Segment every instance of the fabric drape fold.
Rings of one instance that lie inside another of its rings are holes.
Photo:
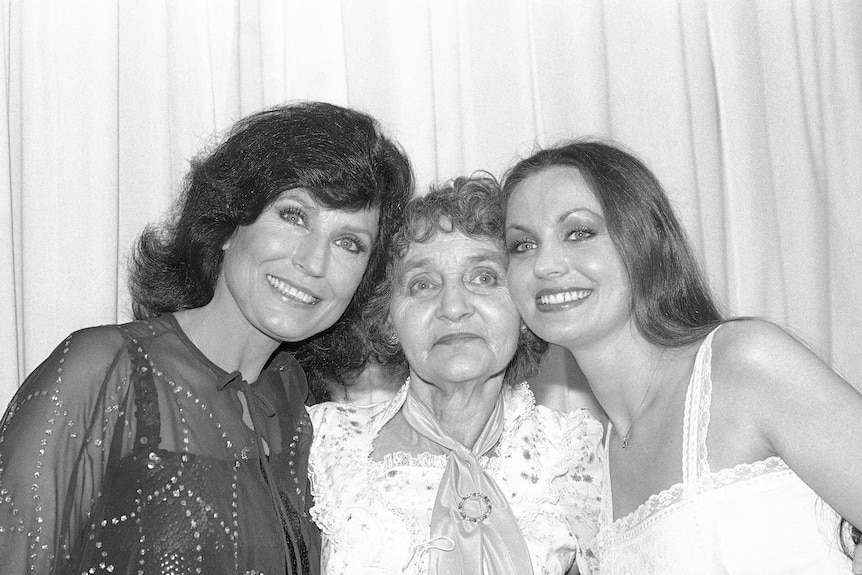
[[[499,443],[503,428],[503,395],[498,396],[491,416],[481,432],[473,448],[469,449],[455,439],[444,429],[428,407],[417,397],[408,380],[408,393],[402,412],[409,425],[422,436],[449,450],[448,462],[439,487],[431,520],[431,542],[447,541],[452,543],[451,549],[440,545],[428,545],[429,571],[432,575],[469,575],[481,573],[488,575],[528,575],[533,572],[528,548],[507,500],[492,477],[482,467],[478,458],[487,454]]]
[[[217,386],[218,390],[231,389],[243,393],[247,400],[249,414],[253,427],[261,467],[268,485],[273,507],[280,511],[282,525],[285,532],[284,550],[287,561],[287,575],[318,572],[317,565],[312,566],[313,561],[310,557],[305,545],[306,534],[297,532],[296,526],[289,520],[296,512],[289,509],[290,503],[283,498],[278,491],[276,477],[269,462],[269,449],[261,435],[265,425],[263,417],[270,418],[274,417],[276,412],[271,402],[244,379],[240,371],[236,370],[227,375]]]
[[[862,386],[862,257],[857,222],[862,203],[862,3],[843,0],[674,0],[655,2],[617,0],[474,2],[452,0],[364,3],[331,0],[309,3],[256,0],[117,1],[109,5],[0,0],[1,68],[0,175],[0,404],[5,405],[21,382],[50,353],[53,342],[82,327],[131,319],[126,261],[133,242],[147,223],[158,221],[182,189],[189,161],[244,114],[302,98],[356,107],[376,116],[412,158],[419,194],[431,183],[483,169],[497,175],[537,147],[580,136],[615,139],[643,158],[665,186],[705,268],[709,282],[728,314],[762,316],[788,327],[854,383]]]

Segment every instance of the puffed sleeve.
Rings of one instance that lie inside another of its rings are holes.
[[[127,355],[122,353],[124,337],[118,328],[106,326],[79,331],[69,336],[24,382],[10,403],[0,425],[0,552],[4,574],[45,573],[57,572],[80,532],[80,527],[98,494],[110,450],[110,443],[120,414],[126,413],[124,399],[128,399],[128,377],[120,375],[120,364],[128,364]]]

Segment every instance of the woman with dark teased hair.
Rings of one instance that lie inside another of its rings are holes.
[[[523,328],[507,288],[502,201],[498,184],[490,177],[460,178],[409,202],[403,227],[396,233],[388,271],[364,315],[372,355],[405,382],[391,400],[362,407],[327,402],[310,407],[315,433],[308,466],[316,503],[310,512],[322,529],[322,571],[327,574],[366,573],[529,575],[568,573],[576,565],[586,567],[583,551],[595,533],[599,508],[600,464],[595,457],[602,427],[585,409],[564,413],[537,405],[525,380],[546,345]]]
[[[525,323],[543,340],[566,347],[574,356],[609,419],[603,450],[605,465],[602,525],[595,541],[593,567],[603,574],[676,573],[849,573],[851,560],[843,553],[837,511],[857,525],[862,524],[862,460],[856,456],[862,447],[862,437],[855,431],[862,416],[862,395],[783,329],[764,320],[749,318],[726,319],[714,304],[685,235],[659,182],[642,162],[619,147],[604,142],[576,141],[545,149],[516,164],[504,180],[510,289]]]
[[[213,150],[194,162],[172,222],[144,230],[131,261],[131,289],[137,322],[89,328],[71,334],[22,384],[0,426],[0,552],[4,573],[223,574],[303,574],[319,572],[319,534],[308,516],[306,466],[312,431],[305,405],[314,401],[297,360],[278,347],[284,342],[304,342],[326,330],[327,346],[348,338],[338,318],[356,314],[383,273],[391,236],[411,191],[412,178],[408,159],[367,114],[325,103],[301,102],[269,109],[240,120]]]

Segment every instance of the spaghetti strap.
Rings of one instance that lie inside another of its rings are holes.
[[[711,374],[712,338],[721,325],[709,333],[699,347],[686,395],[683,429],[682,481],[688,491],[688,487],[710,472],[706,442],[710,418],[711,393],[712,389]]]

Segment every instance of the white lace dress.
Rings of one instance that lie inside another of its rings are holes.
[[[446,463],[445,455],[393,453],[380,461],[371,460],[372,445],[381,428],[403,407],[407,389],[404,385],[391,401],[366,407],[332,403],[317,404],[309,409],[315,431],[309,466],[315,504],[310,513],[323,532],[322,574],[426,573],[431,512]],[[503,388],[505,421],[502,439],[491,457],[482,457],[481,463],[507,495],[530,552],[535,575],[565,573],[576,560],[583,574],[588,572],[582,549],[589,545],[599,523],[602,467],[597,455],[603,428],[585,409],[563,414],[535,404],[533,395],[525,382],[513,388]]]
[[[682,482],[654,495],[628,516],[613,521],[611,491],[606,452],[602,526],[590,555],[594,557],[593,570],[605,575],[660,573],[664,575],[689,574],[769,575],[784,574],[850,574],[850,561],[839,550],[837,529],[838,517],[780,458],[775,457],[714,472],[709,469],[706,444],[711,398],[711,345],[714,330],[702,344],[698,352],[686,397],[683,436]]]

